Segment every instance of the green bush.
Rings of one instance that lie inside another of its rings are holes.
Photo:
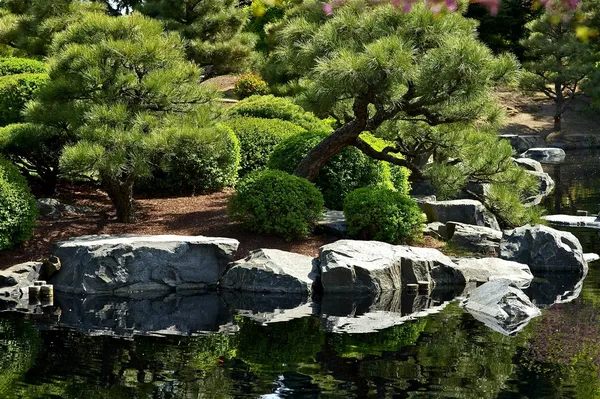
[[[228,213],[231,219],[242,223],[245,228],[260,233],[272,233],[282,236],[287,240],[307,236],[311,229],[322,215],[324,202],[321,194],[315,186],[306,180],[280,171],[270,170],[252,172],[237,185],[236,192],[229,202]]]
[[[27,74],[11,75],[0,77],[0,126],[4,126],[9,124],[23,122],[22,112],[26,104],[33,99],[40,88],[48,79],[48,75],[44,74]]]
[[[266,82],[257,74],[253,73],[248,73],[240,76],[236,82],[233,89],[234,93],[239,99],[243,99],[255,95],[264,95],[268,94],[268,86]]]
[[[17,165],[24,175],[39,178],[44,194],[51,197],[54,193],[59,173],[59,160],[65,144],[69,141],[66,132],[41,125],[26,123],[28,124],[13,124],[0,128],[0,153]]]
[[[416,202],[406,195],[392,190],[378,187],[367,187],[356,190],[347,196],[344,207],[344,212],[348,225],[348,231],[350,236],[358,239],[383,241],[394,244],[404,242],[408,239],[417,235],[421,229],[424,220],[421,212]]]
[[[10,248],[30,238],[35,224],[35,220],[38,215],[36,201],[31,193],[26,181],[17,168],[5,159],[0,158],[0,250]]]
[[[241,158],[239,176],[242,177],[255,170],[261,170],[266,168],[269,157],[275,146],[281,142],[285,138],[301,133],[306,132],[306,130],[290,122],[277,119],[268,119],[249,117],[237,117],[231,119],[226,122],[233,130],[240,142]]]
[[[303,128],[308,131],[331,132],[332,129],[329,123],[318,118],[314,114],[307,112],[301,107],[295,104],[289,100],[271,95],[266,96],[251,96],[239,102],[229,109],[230,116],[241,116],[283,120],[291,122]]]
[[[0,58],[0,76],[2,76],[32,73],[30,74],[47,73],[47,65],[43,62],[31,59],[10,57],[8,58]]]
[[[240,151],[239,142],[234,133],[230,128],[222,124],[217,124],[216,127],[199,128],[195,127],[175,127],[165,130],[163,135],[157,135],[162,142],[157,146],[154,163],[159,166],[154,172],[151,179],[143,181],[139,188],[143,191],[150,190],[176,194],[203,193],[215,192],[223,188],[235,185],[240,159]]]
[[[366,156],[359,150],[353,147],[347,147],[329,161],[316,178],[315,183],[322,193],[327,207],[331,209],[342,210],[346,196],[355,189],[372,185],[383,185],[390,188],[392,184],[389,169],[384,163],[372,159]],[[271,155],[268,164],[269,168],[285,171],[291,175],[304,157],[319,143],[326,137],[327,133],[307,132],[286,139],[276,146]]]

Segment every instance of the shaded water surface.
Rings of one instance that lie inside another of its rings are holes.
[[[288,311],[273,311],[270,298],[237,296],[232,294],[160,298],[132,298],[126,301],[113,298],[56,297],[62,311],[28,319],[9,313],[0,314],[0,398],[403,398],[600,398],[600,267],[593,265],[582,287],[581,282],[561,276],[539,276],[526,292],[542,310],[542,316],[532,321],[517,336],[505,336],[491,330],[464,311],[443,292],[428,297],[400,295],[378,298],[325,298],[316,310],[314,305],[291,301]],[[572,209],[600,210],[600,158],[589,154],[575,156],[581,166],[569,162],[548,172],[558,174],[559,192],[545,204],[553,214],[556,206],[565,214]],[[587,251],[600,251],[597,232],[577,231]],[[378,327],[380,332],[358,333]],[[151,329],[153,333],[133,333]]]

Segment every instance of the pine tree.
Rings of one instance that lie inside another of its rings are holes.
[[[546,13],[526,26],[531,32],[530,36],[522,42],[526,50],[525,55],[533,61],[524,64],[524,72],[521,81],[522,88],[527,91],[542,93],[555,102],[554,121],[554,130],[559,132],[562,128],[562,116],[576,95],[581,85],[594,70],[596,62],[600,59],[589,43],[578,38],[576,31],[577,22],[573,15],[569,15],[568,18],[558,19],[553,15]]]
[[[0,0],[0,44],[12,48],[14,56],[21,56],[37,58],[42,58],[47,55],[50,45],[55,34],[65,29],[68,24],[79,19],[85,12],[105,10],[103,5],[78,0]]]
[[[189,58],[205,69],[207,75],[219,75],[243,71],[249,67],[256,39],[255,35],[243,31],[249,19],[249,9],[239,7],[237,0],[145,0],[138,10],[151,17],[161,20],[167,30],[179,32],[183,38],[188,41],[187,53]]]
[[[460,174],[451,191],[455,192],[469,180],[524,188],[514,192],[516,203],[525,197],[530,180],[518,185],[514,179],[523,179],[512,164],[510,147],[499,142],[493,130],[501,118],[501,114],[491,94],[495,85],[514,79],[518,64],[512,55],[494,56],[489,49],[477,40],[474,21],[464,18],[459,12],[437,15],[421,5],[415,5],[410,13],[402,13],[390,5],[370,6],[367,2],[356,0],[338,7],[332,15],[325,15],[318,2],[306,2],[290,13],[287,18],[274,28],[276,45],[269,58],[265,73],[273,84],[287,85],[287,91],[295,94],[298,101],[322,117],[332,117],[338,121],[338,128],[311,151],[295,170],[297,175],[312,180],[329,159],[347,146],[355,146],[371,157],[411,169],[413,180],[432,180],[442,187],[447,183],[443,177]],[[360,136],[366,131],[388,140],[389,145],[381,150],[375,148]],[[488,167],[481,160],[490,160]],[[506,223],[516,222],[516,217]]]
[[[119,221],[131,223],[134,219],[133,188],[137,179],[150,173],[149,157],[153,148],[164,146],[165,127],[172,129],[209,122],[206,107],[213,95],[200,85],[201,72],[193,63],[186,61],[183,44],[176,33],[165,34],[160,22],[135,13],[128,16],[112,17],[99,13],[89,13],[55,37],[51,50],[49,82],[41,91],[37,102],[28,107],[26,114],[29,121],[67,132],[75,138],[76,143],[65,148],[62,155],[60,166],[63,173],[86,174],[99,179],[114,205]]]

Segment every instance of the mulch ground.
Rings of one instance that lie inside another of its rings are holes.
[[[294,252],[311,256],[317,256],[319,247],[335,241],[335,237],[324,235],[311,235],[307,239],[288,242],[276,236],[252,233],[242,229],[240,225],[229,221],[226,212],[226,205],[232,191],[225,191],[209,195],[169,198],[137,198],[137,211],[138,221],[133,224],[117,223],[109,200],[105,193],[91,186],[62,184],[55,198],[67,204],[91,206],[95,212],[84,215],[67,216],[59,220],[40,219],[31,240],[15,249],[0,251],[0,269],[22,262],[39,260],[47,256],[53,243],[73,237],[88,235],[107,234],[159,234],[198,235],[235,238],[241,243],[236,257],[243,258],[252,250],[260,248],[271,248]]]

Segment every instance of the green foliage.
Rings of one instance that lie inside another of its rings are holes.
[[[498,13],[494,15],[490,14],[489,9],[484,5],[480,3],[470,3],[466,17],[475,19],[479,21],[478,32],[480,40],[485,44],[496,54],[508,52],[515,54],[520,60],[524,59],[525,47],[519,42],[529,34],[526,24],[539,16],[544,11],[540,8],[534,7],[532,0],[501,0],[500,7]]]
[[[239,140],[241,149],[241,159],[239,175],[242,177],[255,170],[261,170],[266,168],[269,157],[276,145],[286,138],[306,131],[306,130],[290,122],[277,119],[268,119],[249,117],[235,117],[225,122],[232,128]]]
[[[77,136],[78,142],[64,149],[60,168],[71,174],[90,174],[99,178],[113,203],[120,221],[129,222],[133,220],[133,187],[138,178],[151,175],[150,159],[159,135],[171,132],[170,127],[184,131],[200,127],[209,127],[211,123],[209,106],[214,94],[200,84],[201,72],[193,63],[185,60],[184,46],[178,34],[165,34],[161,23],[136,13],[128,16],[114,17],[91,13],[58,34],[53,42],[49,83],[40,91],[37,103],[28,106],[27,115],[30,121],[64,130]]]
[[[160,170],[154,172],[152,178],[148,180],[144,188],[157,192],[165,192],[181,194],[208,193],[218,191],[225,187],[233,186],[237,180],[240,157],[240,147],[239,142],[232,130],[225,125],[208,126],[194,126],[190,123],[182,126],[166,126],[161,131],[152,137],[157,141],[152,146],[157,158],[155,164],[160,165]]]
[[[326,132],[331,132],[331,126],[326,122],[317,118],[314,114],[307,112],[301,107],[286,99],[269,95],[267,96],[253,96],[239,102],[230,109],[229,114],[232,116],[241,116],[262,118],[269,119],[278,119],[291,122],[309,131]]]
[[[323,214],[323,197],[317,188],[309,182],[305,180],[280,171],[267,170],[254,172],[245,177],[236,188],[236,192],[229,201],[228,213],[231,219],[242,223],[245,228],[261,233],[274,233],[283,237],[288,240],[307,236],[311,229]]]
[[[421,211],[416,202],[406,195],[388,189],[375,187],[365,187],[350,193],[345,200],[344,212],[348,225],[349,236],[361,239],[382,241],[394,244],[402,242],[414,237],[419,233],[424,222]]]
[[[245,319],[239,319],[240,329],[238,351],[238,357],[260,369],[278,372],[285,366],[297,366],[301,364],[312,363],[321,349],[325,341],[325,334],[320,325],[318,318],[306,317],[289,321],[285,323],[274,323],[262,326],[254,321]]]
[[[87,12],[104,12],[104,5],[86,1],[74,0],[54,0],[50,1],[44,0],[3,0],[0,4],[0,44],[10,47],[14,55],[19,56],[40,58],[48,55],[51,43],[56,33],[63,31],[69,24],[77,21]]]
[[[361,359],[369,355],[380,356],[386,352],[399,352],[403,347],[415,344],[427,323],[425,319],[418,319],[377,332],[368,334],[334,334],[328,342],[339,356],[347,358]]]
[[[36,177],[41,181],[44,194],[53,196],[59,173],[59,160],[64,145],[70,141],[63,131],[41,125],[29,124],[12,124],[0,129],[0,153],[13,162],[18,166],[22,174],[31,178]]]
[[[0,250],[10,248],[29,239],[31,236],[35,221],[38,214],[36,201],[30,191],[26,181],[17,168],[9,162],[0,157]]]
[[[220,75],[243,71],[249,68],[253,54],[252,50],[255,44],[256,36],[243,30],[249,18],[249,9],[244,7],[238,7],[238,1],[231,0],[146,0],[137,8],[144,14],[162,21],[166,30],[179,32],[182,38],[187,40],[187,56],[200,66],[205,68],[209,75]]]
[[[383,163],[371,159],[355,148],[348,147],[331,159],[321,171],[315,181],[316,186],[322,191],[326,207],[333,209],[340,210],[344,207],[344,200],[348,194],[358,188],[373,185],[382,185],[390,187],[391,183],[389,170]],[[327,133],[307,132],[286,139],[276,146],[272,153],[268,163],[268,168],[281,170],[292,174],[300,162],[312,149],[326,137]]]
[[[530,36],[521,42],[526,49],[526,55],[531,61],[523,64],[525,70],[521,78],[521,86],[525,91],[539,92],[544,94],[555,102],[556,108],[554,114],[556,131],[561,129],[560,119],[578,90],[587,77],[593,73],[596,62],[600,61],[600,55],[596,52],[588,41],[579,40],[576,33],[577,22],[573,15],[558,20],[549,13],[545,13],[539,18],[529,23],[527,27],[531,32]]]
[[[268,94],[268,87],[265,81],[258,74],[252,73],[248,73],[240,76],[236,82],[234,88],[234,93],[239,99],[243,99],[255,95],[264,95]]]
[[[34,99],[41,87],[47,82],[48,78],[47,74],[35,74],[25,73],[27,74],[10,75],[0,77],[0,126],[5,126],[9,124],[21,122],[23,121],[22,113],[27,103]]]
[[[23,74],[39,74],[47,72],[47,65],[43,62],[31,59],[23,58],[10,57],[6,58],[0,58],[0,76]]]

